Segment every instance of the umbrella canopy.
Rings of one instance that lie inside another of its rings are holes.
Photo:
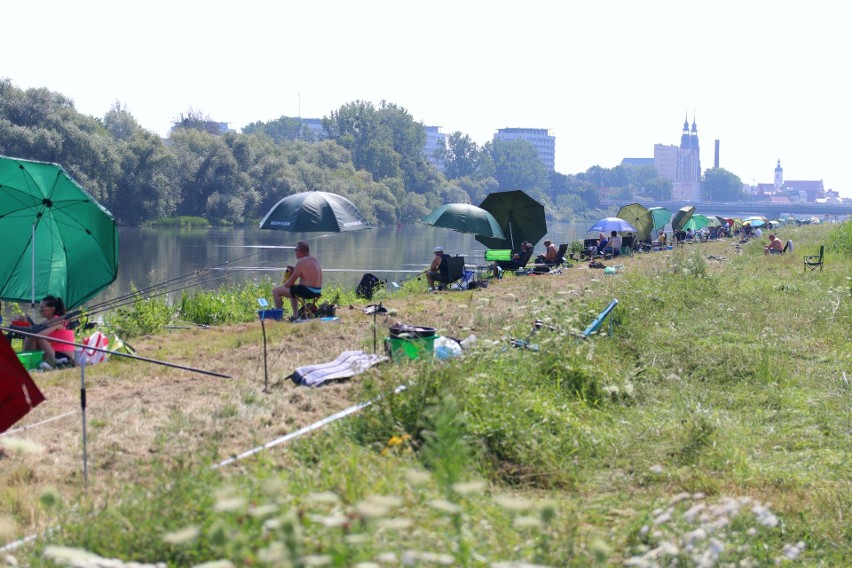
[[[765,226],[768,222],[767,218],[760,216],[751,216],[743,220],[743,225],[749,225],[756,228]]]
[[[505,236],[499,224],[492,214],[485,210],[469,204],[453,203],[440,206],[422,219],[422,222],[429,225],[451,229],[463,233],[467,233],[504,240]]]
[[[286,197],[273,206],[260,223],[260,228],[293,232],[345,232],[371,228],[361,213],[351,201],[337,194],[319,191],[313,191],[293,194]]]
[[[651,240],[651,234],[654,228],[654,219],[650,210],[638,203],[623,206],[615,216],[625,220],[637,229],[637,240],[641,242]]]
[[[50,294],[61,298],[68,309],[78,306],[111,284],[118,275],[118,235],[113,216],[93,198],[57,164],[31,161],[0,156],[0,232],[5,242],[0,260],[0,299],[18,302],[33,302]]]
[[[677,211],[672,217],[671,222],[672,228],[674,232],[685,230],[685,226],[694,213],[696,207],[690,206],[684,206]]]
[[[699,230],[709,225],[709,218],[703,215],[699,214],[693,214],[690,218],[685,224],[683,228],[686,229],[693,229],[693,231]]]
[[[654,226],[653,228],[655,232],[665,228],[665,226],[669,224],[671,220],[672,214],[668,209],[661,207],[653,207],[648,210],[651,212],[654,222]]]
[[[497,221],[504,234],[504,238],[487,237],[482,235],[476,235],[476,240],[489,248],[519,250],[522,242],[528,241],[534,245],[547,233],[547,227],[544,206],[522,191],[517,190],[489,194],[479,206],[492,214]]]
[[[612,231],[621,232],[631,232],[636,233],[637,229],[628,222],[623,219],[616,217],[608,217],[600,220],[590,227],[587,232],[591,233],[596,232],[602,232],[609,236]]]

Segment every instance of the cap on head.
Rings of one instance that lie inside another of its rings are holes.
[[[443,252],[443,248],[440,246],[436,246],[433,251],[434,253]]]

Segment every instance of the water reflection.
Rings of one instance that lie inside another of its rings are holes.
[[[120,228],[119,241],[120,262],[118,280],[90,304],[127,294],[133,287],[142,290],[165,283],[175,283],[168,288],[178,288],[191,283],[189,276],[204,271],[191,281],[200,280],[203,288],[213,289],[225,282],[236,283],[267,278],[280,281],[285,266],[295,262],[294,245],[299,240],[305,240],[324,267],[326,286],[337,285],[354,288],[365,272],[370,272],[383,279],[398,281],[423,271],[431,260],[433,247],[440,245],[451,255],[462,254],[469,264],[483,264],[485,247],[469,235],[418,223],[336,234],[307,233],[303,234],[246,228],[181,229],[167,228]],[[583,227],[578,224],[554,223],[546,237],[557,243],[568,242],[582,237]]]

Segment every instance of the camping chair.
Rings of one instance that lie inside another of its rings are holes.
[[[632,235],[622,237],[622,246],[620,252],[621,255],[632,255],[633,253],[635,238],[636,237]]]
[[[551,267],[559,267],[563,265],[565,261],[565,255],[569,246],[566,242],[565,244],[560,244],[557,251],[556,259],[553,261],[547,261],[540,263],[544,265]]]
[[[497,265],[504,270],[517,270],[526,266],[532,256],[533,252],[532,247],[524,253],[519,260],[497,261]]]
[[[819,270],[822,271],[824,255],[824,245],[821,245],[819,251],[819,255],[804,255],[804,268],[806,271],[809,267],[813,272],[817,266],[821,269]]]
[[[448,274],[446,278],[441,277],[437,278],[440,283],[440,289],[449,289],[454,285],[461,289],[461,281],[465,276],[465,257],[456,255],[447,259]]]
[[[596,255],[598,240],[594,238],[589,239],[584,239],[583,244],[583,250],[581,253],[581,259],[585,257],[591,257]],[[595,252],[591,252],[593,248]]]

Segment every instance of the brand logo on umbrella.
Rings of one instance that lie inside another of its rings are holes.
[[[364,224],[360,221],[354,221],[350,222],[342,223],[342,226],[347,227],[352,226],[356,226]]]
[[[271,221],[270,220],[269,225],[278,226],[290,226],[292,222],[288,221]]]

